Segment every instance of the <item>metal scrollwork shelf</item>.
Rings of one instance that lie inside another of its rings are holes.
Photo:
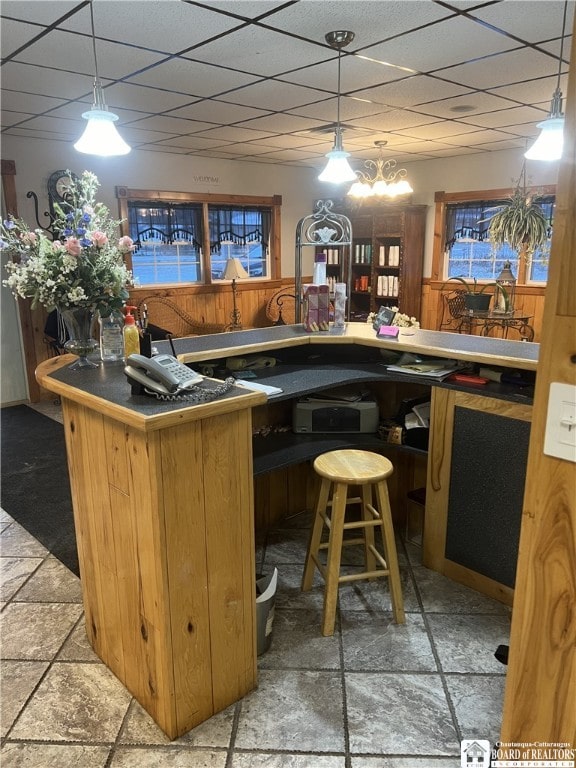
[[[346,282],[347,288],[347,296],[350,297],[351,283],[351,264],[350,251],[352,243],[352,225],[349,218],[333,211],[333,200],[316,200],[314,207],[314,212],[304,217],[298,222],[296,230],[295,283],[296,288],[295,307],[295,320],[298,324],[302,319],[302,261],[303,249],[310,247],[326,247],[337,248],[340,253],[341,274],[342,282]],[[347,318],[349,321],[349,303],[347,309]]]

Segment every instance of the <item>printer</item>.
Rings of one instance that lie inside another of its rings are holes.
[[[293,404],[293,433],[376,433],[379,425],[379,406],[372,396],[366,393],[340,394],[336,391],[305,396]]]

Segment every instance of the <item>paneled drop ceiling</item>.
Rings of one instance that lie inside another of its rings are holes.
[[[344,50],[341,63],[343,140],[355,167],[378,154],[374,141],[388,141],[382,154],[402,162],[521,148],[539,132],[535,124],[547,117],[559,70],[564,0],[304,0],[93,0],[98,66],[108,107],[119,115],[118,129],[133,149],[297,166],[323,167],[325,153],[331,149],[337,110],[337,53],[325,43],[325,33],[338,29],[355,31],[354,42]],[[88,1],[1,0],[1,38],[2,134],[74,143],[85,126],[80,114],[91,106],[94,70]],[[569,0],[559,86],[566,94],[575,1]]]

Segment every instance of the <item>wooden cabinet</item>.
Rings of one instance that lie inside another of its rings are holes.
[[[383,205],[358,212],[350,211],[346,212],[352,223],[353,240],[350,255],[351,286],[350,299],[351,319],[364,320],[369,312],[375,312],[382,306],[398,306],[401,312],[420,319],[420,305],[423,262],[426,206],[411,206],[393,207]]]

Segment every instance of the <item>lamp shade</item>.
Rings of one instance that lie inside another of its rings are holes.
[[[347,159],[351,154],[341,149],[333,149],[325,156],[329,159],[324,171],[317,177],[320,181],[338,184],[353,181],[357,178],[355,173],[350,166]]]
[[[73,147],[78,151],[87,154],[102,156],[110,156],[123,155],[130,152],[131,148],[121,137],[117,131],[114,123],[119,117],[110,111],[99,109],[91,109],[82,115],[88,122],[83,134]]]
[[[249,273],[245,269],[238,258],[227,258],[226,265],[222,278],[226,280],[244,279],[249,277]]]
[[[537,125],[541,129],[541,133],[530,149],[525,153],[525,157],[532,160],[553,161],[561,159],[563,148],[563,139],[564,117],[551,117]]]

